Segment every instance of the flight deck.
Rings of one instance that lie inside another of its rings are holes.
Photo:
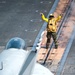
[[[34,66],[34,64],[32,64],[36,62],[39,63],[43,66],[44,66],[49,69],[52,73],[52,74],[57,75],[75,75],[75,65],[74,67],[75,61],[75,49],[74,45],[75,43],[75,29],[74,31],[75,25],[75,17],[74,13],[75,13],[74,9],[75,1],[73,0],[40,0],[1,0],[0,3],[0,52],[2,52],[4,50],[7,43],[11,38],[15,37],[19,37],[23,39],[25,41],[26,45],[26,51],[30,51],[30,55],[26,58],[26,61],[24,61],[27,65],[24,64],[23,68],[21,70],[25,72],[24,68],[25,70],[26,68],[26,73],[23,74],[29,73],[28,75],[32,74],[31,73],[30,67],[27,68],[27,66]],[[48,50],[45,48],[46,42],[46,29],[43,28],[45,28],[47,24],[43,21],[42,21],[40,13],[42,12],[43,13],[48,17],[48,15],[53,11],[56,18],[59,14],[62,15],[62,19],[59,23],[58,21],[58,42],[59,44],[58,49],[54,49],[54,44],[52,40],[51,41],[50,48]],[[58,6],[55,6],[57,7],[55,11],[55,8],[54,4],[57,4],[58,1]],[[31,62],[34,58],[35,58],[35,61]],[[30,70],[30,73],[27,71]],[[11,54],[13,55],[12,52]]]

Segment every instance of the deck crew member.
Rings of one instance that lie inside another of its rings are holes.
[[[51,36],[53,38],[55,45],[55,49],[59,48],[58,47],[57,38],[57,32],[56,34],[57,30],[57,22],[61,20],[61,16],[59,15],[56,19],[52,13],[51,15],[50,13],[49,18],[46,18],[44,14],[43,13],[39,13],[41,14],[42,21],[43,19],[46,23],[47,21],[47,39],[46,46],[47,50],[50,44],[50,42]]]

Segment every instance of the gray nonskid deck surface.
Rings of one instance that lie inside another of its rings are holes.
[[[5,46],[9,39],[13,37],[20,37],[24,39],[26,41],[27,45],[28,46],[32,46],[35,40],[35,39],[37,36],[44,22],[41,20],[40,12],[42,12],[46,15],[44,16],[47,16],[51,8],[54,3],[55,0],[0,0],[0,47],[3,46],[1,47]]]

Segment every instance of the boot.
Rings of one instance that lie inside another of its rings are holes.
[[[51,43],[47,43],[46,45],[46,49],[50,48],[49,47],[49,44]]]
[[[55,45],[55,49],[59,48],[58,47],[58,45]]]

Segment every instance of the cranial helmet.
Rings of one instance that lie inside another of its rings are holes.
[[[13,48],[21,49],[25,49],[26,45],[24,40],[18,37],[13,37],[15,38],[11,38],[8,42],[6,46],[6,49]]]
[[[49,18],[54,17],[54,16],[55,15],[51,14],[50,13]]]

